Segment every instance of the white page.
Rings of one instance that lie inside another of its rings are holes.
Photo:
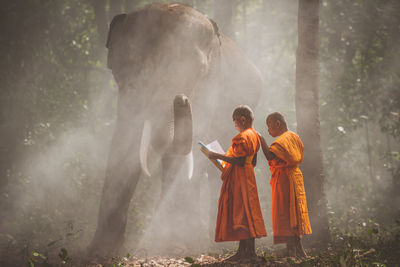
[[[220,144],[217,140],[216,140],[212,142],[206,145],[206,146],[210,151],[218,153],[226,155],[225,154],[225,153]]]
[[[225,151],[222,148],[220,144],[217,140],[216,140],[212,142],[206,145],[206,146],[210,151],[225,155]],[[222,160],[220,160],[218,159],[217,161],[222,164]]]

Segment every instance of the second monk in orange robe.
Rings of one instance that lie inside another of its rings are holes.
[[[259,201],[256,181],[254,171],[254,167],[256,163],[256,156],[260,146],[259,135],[252,127],[254,116],[250,108],[246,106],[240,106],[233,112],[233,118],[236,128],[240,132],[232,140],[232,144],[225,155],[214,153],[210,153],[209,157],[215,159],[220,159],[226,162],[221,177],[223,183],[221,189],[219,201],[215,237],[215,242],[230,241],[240,241],[238,252],[228,260],[238,261],[256,258],[254,239],[266,236],[266,231]]]
[[[285,119],[282,114],[276,112],[269,115],[267,119],[268,132],[273,137],[278,137],[269,148],[266,144],[264,138],[260,137],[262,148],[270,166],[271,176],[270,182],[272,189],[272,214],[273,234],[274,244],[286,242],[289,256],[293,254],[304,258],[306,254],[301,242],[302,235],[307,235],[312,233],[309,219],[302,173],[298,165],[303,161],[304,155],[304,146],[297,134],[288,130]]]

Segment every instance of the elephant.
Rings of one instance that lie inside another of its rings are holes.
[[[193,178],[184,180],[186,185],[196,187],[204,168],[208,168],[212,202],[216,203],[219,187],[217,173],[205,158],[193,149],[193,143],[200,140],[208,142],[218,138],[225,149],[230,140],[227,136],[233,136],[234,132],[231,116],[233,109],[241,103],[254,108],[262,91],[263,82],[259,71],[232,40],[220,32],[216,23],[190,6],[179,4],[153,3],[128,13],[115,16],[110,25],[106,47],[108,48],[107,66],[111,70],[118,87],[118,102],[116,124],[111,143],[100,206],[96,231],[88,250],[97,254],[113,253],[122,247],[127,221],[128,207],[140,177],[151,175],[147,163],[146,157],[149,145],[153,148],[159,158],[151,161],[161,163],[162,192],[166,192],[183,164],[187,170],[185,175]]]

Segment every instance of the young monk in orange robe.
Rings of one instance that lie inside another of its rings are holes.
[[[254,169],[256,162],[256,158],[260,145],[258,133],[252,127],[254,117],[253,113],[248,106],[240,106],[233,111],[233,119],[236,128],[240,133],[232,139],[232,144],[225,155],[211,152],[208,156],[212,159],[220,159],[226,162],[221,177],[223,183],[221,189],[219,201],[215,237],[215,242],[230,241],[239,241],[239,248],[236,254],[226,260],[231,261],[239,261],[256,260],[257,256],[255,250],[255,238],[266,236],[266,231],[259,201]]]
[[[303,161],[304,155],[304,147],[302,142],[297,134],[288,130],[284,116],[277,112],[268,115],[266,122],[269,134],[273,137],[279,137],[268,147],[264,138],[260,135],[261,146],[270,166],[271,175],[272,199],[272,212],[273,234],[274,244],[281,243],[286,243],[289,256],[307,257],[301,242],[302,235],[312,234],[309,218],[302,173],[299,168],[299,164]]]

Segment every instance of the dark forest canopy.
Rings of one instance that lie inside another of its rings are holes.
[[[94,234],[108,151],[115,122],[118,88],[106,64],[107,51],[105,44],[109,24],[114,15],[142,7],[153,1],[123,0],[62,0],[56,1],[44,0],[26,1],[3,1],[0,7],[2,34],[0,45],[1,62],[0,97],[1,114],[0,127],[0,263],[18,259],[26,263],[32,256],[33,251],[56,257],[64,246],[72,257],[77,251],[84,250]],[[341,245],[345,254],[349,246],[354,249],[387,248],[396,240],[398,245],[400,206],[400,89],[400,3],[396,0],[381,1],[323,0],[320,7],[320,30],[319,73],[321,134],[329,224],[333,244]],[[265,116],[272,111],[281,111],[288,119],[289,128],[296,130],[295,89],[295,73],[297,38],[297,1],[287,0],[211,1],[182,1],[217,21],[221,31],[230,35],[261,71],[265,84],[264,92],[255,111],[255,127],[266,135]],[[144,179],[139,183],[129,209],[127,240],[124,249],[133,254],[150,221],[160,192],[158,180]],[[268,232],[271,234],[269,176],[266,162],[261,160],[256,170],[261,202]],[[378,260],[389,257],[384,250],[375,254]],[[270,246],[272,241],[266,238],[261,245]],[[233,12],[223,12],[225,4]]]

